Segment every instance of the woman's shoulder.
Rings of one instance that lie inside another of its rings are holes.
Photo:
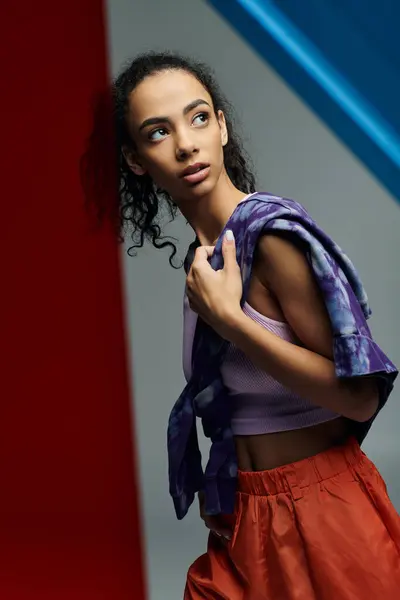
[[[265,210],[272,213],[276,212],[277,214],[281,213],[283,209],[292,213],[294,212],[303,215],[304,217],[311,218],[306,208],[298,201],[294,199],[274,194],[269,192],[257,191],[246,198],[242,203],[244,205],[248,205],[249,210],[259,212],[263,206]]]
[[[251,233],[261,227],[263,229],[272,229],[276,227],[283,227],[287,229],[293,229],[304,228],[313,230],[319,229],[316,223],[307,210],[301,203],[296,200],[276,195],[266,192],[256,192],[247,198],[240,204],[232,217],[233,225],[235,221],[242,226],[247,233]]]

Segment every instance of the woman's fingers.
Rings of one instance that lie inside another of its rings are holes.
[[[225,527],[221,527],[219,523],[217,518],[210,516],[205,516],[204,520],[206,527],[210,529],[214,534],[227,540],[231,540],[231,531]]]
[[[196,249],[195,256],[196,263],[199,261],[206,261],[213,255],[215,248],[215,246],[201,246]]]
[[[212,533],[223,540],[231,540],[231,531],[226,527],[221,526],[219,518],[215,516],[210,515],[206,515],[204,509],[205,500],[205,496],[203,491],[199,491],[198,495],[199,501],[200,511],[200,515],[206,526]]]

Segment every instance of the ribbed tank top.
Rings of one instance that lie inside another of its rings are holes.
[[[298,429],[307,427],[338,418],[338,414],[315,405],[295,394],[253,363],[241,350],[230,344],[225,358],[221,367],[221,376],[231,398],[233,406],[233,413],[231,423],[233,435],[253,435]],[[191,367],[192,347],[197,320],[197,316],[190,308],[186,295],[184,301],[183,369],[187,382],[191,375]],[[295,335],[287,323],[277,321],[264,316],[245,303],[243,312],[266,329],[285,340],[292,343],[296,342]]]

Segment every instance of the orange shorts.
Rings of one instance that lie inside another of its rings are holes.
[[[376,468],[360,449],[356,441],[352,440],[343,447],[336,447],[308,459],[271,470],[260,472],[239,472],[238,489],[231,542],[225,544],[214,534],[210,533],[207,553],[196,560],[189,570],[184,599],[190,600],[400,600],[400,519],[388,496],[385,484]]]

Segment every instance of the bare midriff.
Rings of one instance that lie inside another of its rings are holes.
[[[306,428],[289,431],[247,436],[234,436],[239,470],[245,471],[259,471],[271,469],[298,461],[317,454],[337,445],[345,443],[350,433],[350,422],[342,416],[337,419]]]

